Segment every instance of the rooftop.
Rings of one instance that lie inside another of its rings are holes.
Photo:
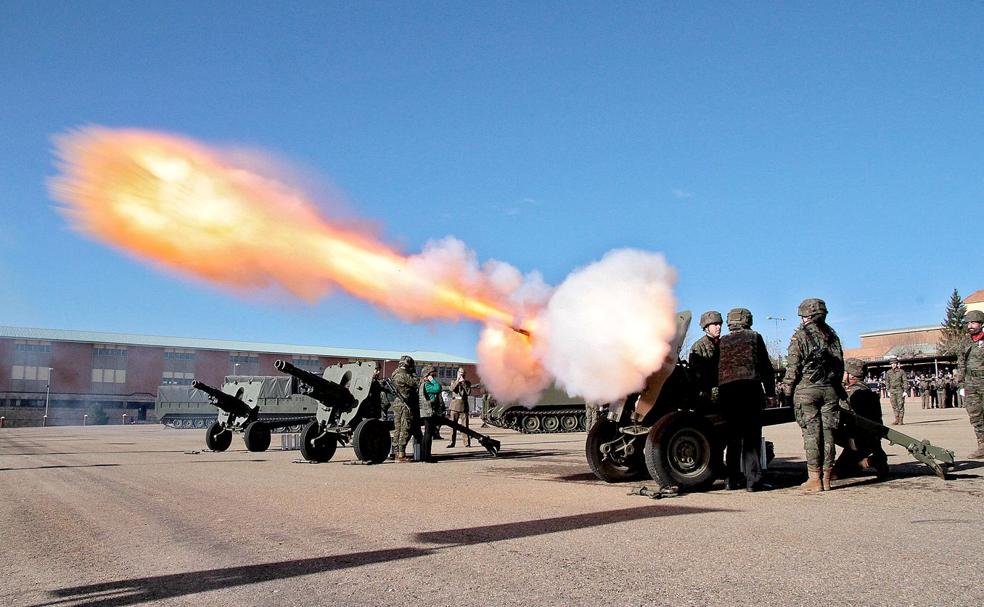
[[[383,360],[397,360],[406,353],[419,361],[458,364],[475,364],[474,360],[439,352],[417,351],[395,351],[270,343],[183,337],[156,336],[136,334],[0,326],[0,338],[111,344],[227,351],[244,351],[262,353],[289,354]]]
[[[933,325],[929,326],[924,326],[903,328],[879,330],[860,334],[860,337],[870,337],[884,335],[903,333],[919,332],[928,331],[939,330],[941,329],[940,325]]]
[[[984,303],[984,289],[976,291],[964,299],[964,304]]]

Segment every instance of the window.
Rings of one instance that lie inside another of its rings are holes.
[[[101,383],[124,384],[126,381],[126,370],[120,369],[92,369],[92,379],[93,383]]]
[[[191,361],[195,360],[195,351],[189,349],[167,348],[164,353],[165,360],[170,360]]]
[[[14,350],[17,352],[44,353],[51,353],[51,342],[46,342],[23,340],[17,340],[14,345]]]
[[[230,362],[234,364],[259,364],[259,357],[257,353],[236,352],[230,353]]]
[[[94,347],[93,354],[95,357],[106,358],[126,358],[126,346],[112,345],[106,344],[108,345],[97,345]]]
[[[18,365],[13,365],[12,370],[11,379],[16,380],[41,381],[48,382],[50,374],[50,367],[45,367]]]
[[[313,372],[321,371],[322,367],[320,360],[317,356],[295,356],[291,359],[294,365],[302,369]]]
[[[161,381],[162,385],[190,385],[194,379],[194,374],[187,372],[180,372],[164,371],[162,375],[162,379]]]

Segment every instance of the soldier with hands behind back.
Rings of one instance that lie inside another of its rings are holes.
[[[887,377],[887,382],[893,410],[895,417],[893,425],[903,425],[904,411],[904,399],[907,386],[907,379],[904,371],[902,370],[898,359],[894,359],[891,364],[891,368],[888,372]]]
[[[826,322],[827,310],[825,302],[821,299],[811,298],[803,301],[798,308],[801,324],[793,335],[788,349],[787,368],[783,383],[785,393],[792,396],[796,419],[802,430],[807,462],[808,479],[800,488],[806,492],[829,490],[835,455],[834,433],[839,424],[838,401],[846,395],[842,383],[844,368],[842,348],[838,336]]]

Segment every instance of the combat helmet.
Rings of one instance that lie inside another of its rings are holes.
[[[423,378],[427,377],[427,376],[436,374],[436,371],[434,367],[430,365],[425,365],[421,370],[420,377]]]
[[[825,303],[822,299],[814,298],[804,299],[799,305],[798,310],[798,316],[803,317],[808,317],[813,318],[817,316],[825,316],[827,313],[827,308]]]
[[[728,312],[727,318],[729,330],[733,327],[745,329],[751,328],[753,319],[752,313],[747,308],[734,308]]]
[[[863,360],[856,358],[849,358],[845,360],[844,365],[845,371],[850,375],[856,378],[861,378],[864,376],[865,364]]]
[[[708,325],[715,324],[722,324],[723,322],[722,315],[717,311],[711,310],[703,313],[700,318],[700,325],[702,329],[706,329]]]
[[[407,370],[409,373],[413,373],[415,370],[415,361],[410,355],[404,355],[400,358],[398,366]]]
[[[965,314],[964,318],[966,322],[975,322],[984,323],[984,312],[977,310],[971,310]]]

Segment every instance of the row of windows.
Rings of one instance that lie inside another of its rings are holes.
[[[51,344],[27,343],[15,343],[14,350],[21,352],[42,352],[51,353]]]
[[[92,383],[111,383],[122,384],[126,382],[126,371],[118,369],[92,369]]]
[[[12,368],[11,379],[16,380],[48,381],[50,376],[50,367],[15,365]]]
[[[167,360],[195,360],[195,351],[176,351],[166,350],[163,357]]]
[[[125,347],[119,346],[112,346],[106,347],[100,346],[93,349],[93,355],[99,357],[114,357],[119,358],[126,357],[126,351]]]

